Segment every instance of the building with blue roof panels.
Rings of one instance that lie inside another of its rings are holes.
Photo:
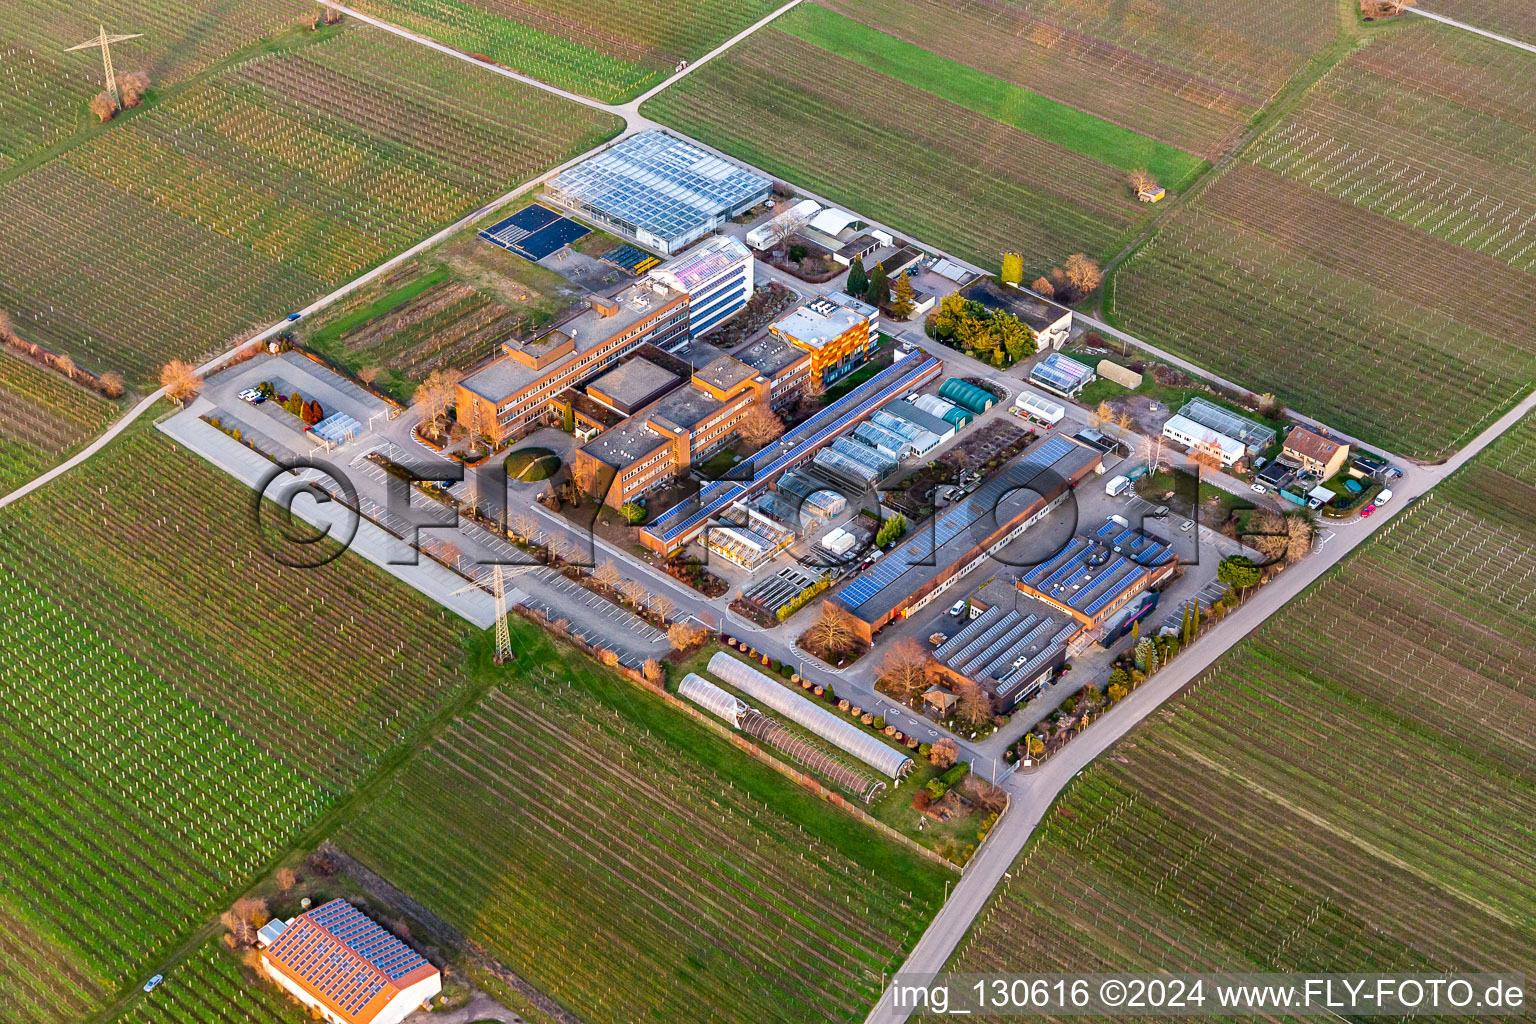
[[[784,472],[812,459],[816,452],[898,396],[935,378],[942,369],[941,361],[918,350],[898,361],[788,432],[752,460],[736,468],[752,475],[732,480],[742,491],[728,496],[724,491],[702,493],[700,506],[679,525],[672,509],[641,531],[641,544],[667,556],[687,545],[712,519],[737,498],[748,499],[766,490]]]
[[[675,290],[689,294],[691,336],[698,337],[714,329],[745,307],[753,293],[755,260],[746,246],[733,237],[722,235],[706,239],[675,258],[651,270],[648,276]]]
[[[1123,527],[1112,519],[1092,530],[1076,536],[1050,558],[1033,567],[1018,579],[1019,588],[1076,619],[1087,629],[1097,629],[1134,598],[1168,579],[1178,570],[1178,559],[1168,544],[1134,528]]]
[[[898,617],[906,617],[932,601],[1061,504],[1081,481],[1101,469],[1102,452],[1062,434],[1036,442],[969,496],[912,530],[905,541],[872,567],[854,577],[829,598],[850,612],[864,639],[872,641],[874,633]]]
[[[1080,621],[1016,591],[1005,579],[994,579],[971,598],[972,608],[980,612],[935,649],[927,668],[928,681],[953,690],[966,681],[979,685],[991,698],[995,713],[1006,713],[1037,695],[1057,669],[1091,643]]]
[[[543,201],[568,209],[610,231],[667,257],[676,254],[739,214],[766,201],[771,193],[771,180],[659,129],[636,134],[552,178],[545,187]]]
[[[339,898],[289,920],[274,940],[261,951],[260,962],[265,973],[317,1015],[336,1024],[397,1024],[441,991],[441,974],[424,957]]]

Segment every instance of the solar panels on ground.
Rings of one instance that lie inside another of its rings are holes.
[[[574,241],[590,233],[590,229],[544,206],[534,204],[515,213],[479,233],[480,237],[535,263]]]
[[[600,260],[632,274],[639,275],[662,263],[660,259],[654,255],[631,245],[624,245],[603,254],[599,257]]]

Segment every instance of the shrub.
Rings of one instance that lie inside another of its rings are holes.
[[[953,765],[940,776],[940,780],[947,786],[952,786],[959,782],[970,770],[969,762],[960,761]]]
[[[883,731],[887,725],[883,715],[875,715],[871,724],[872,724],[873,728],[879,731]]]
[[[947,793],[948,787],[939,779],[934,779],[927,782],[926,789],[932,800],[939,800]]]

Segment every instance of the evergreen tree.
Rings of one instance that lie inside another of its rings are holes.
[[[867,289],[864,296],[870,304],[880,308],[884,307],[890,302],[891,296],[886,272],[882,264],[877,263],[875,267],[869,272]]]
[[[848,294],[855,297],[863,297],[868,290],[869,280],[864,267],[862,257],[855,256],[851,262],[845,288]]]

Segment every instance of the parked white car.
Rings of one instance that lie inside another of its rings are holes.
[[[1393,493],[1390,489],[1384,489],[1375,496],[1374,503],[1378,506],[1385,504],[1392,499]]]

